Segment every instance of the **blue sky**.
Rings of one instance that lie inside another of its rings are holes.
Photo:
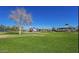
[[[49,7],[45,6],[24,6],[26,7],[22,6],[21,6],[22,7],[26,9],[27,11],[28,12],[32,14],[32,22],[33,20],[32,25],[34,27],[42,27],[40,28],[44,27],[46,28],[50,27],[48,28],[53,27],[61,27],[65,25],[63,24],[70,24],[72,26],[77,26],[78,24],[78,18],[77,20],[78,16],[78,9],[75,5],[74,7],[72,6],[68,7],[70,6],[60,6],[62,7],[58,6],[59,7],[55,6],[47,6]],[[19,8],[21,7],[20,6],[6,6],[4,7],[5,6],[0,6],[0,24],[8,25],[13,26],[11,25],[15,25],[15,22],[12,20],[8,18],[8,17],[10,13],[10,11],[14,10],[17,8],[15,7]],[[29,26],[24,26],[27,27]]]

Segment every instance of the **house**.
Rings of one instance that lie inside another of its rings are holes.
[[[57,31],[64,32],[72,32],[76,31],[74,27],[67,27],[65,28],[58,28]]]

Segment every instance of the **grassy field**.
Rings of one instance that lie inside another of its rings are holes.
[[[0,52],[14,52],[12,53],[17,52],[20,53],[18,52],[22,53],[20,52],[30,53],[34,52],[35,53],[67,53],[67,52],[71,53],[78,52],[78,33],[76,32],[48,32],[44,33],[25,33],[21,35],[16,34],[14,33],[15,34],[9,33],[0,33]]]

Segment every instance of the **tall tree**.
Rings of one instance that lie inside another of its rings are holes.
[[[5,33],[6,26],[1,24],[0,27],[0,31],[4,31]]]
[[[31,14],[27,13],[25,9],[23,8],[18,8],[15,10],[11,11],[10,18],[16,21],[16,23],[19,29],[19,34],[23,33],[22,32],[22,28],[24,24],[28,24],[31,25],[32,21]]]

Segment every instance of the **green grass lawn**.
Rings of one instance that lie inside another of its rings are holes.
[[[78,52],[78,33],[76,32],[48,32],[44,33],[25,33],[21,35],[9,33],[6,33],[2,34],[1,32],[0,36],[3,35],[10,35],[8,37],[4,38],[0,38],[0,52],[19,52],[22,53],[20,52],[30,53],[34,52],[35,53],[50,53],[48,52],[53,53],[57,53],[55,52],[60,53],[66,53],[67,52],[72,53],[76,52],[74,53]],[[9,37],[10,36],[12,37]]]

